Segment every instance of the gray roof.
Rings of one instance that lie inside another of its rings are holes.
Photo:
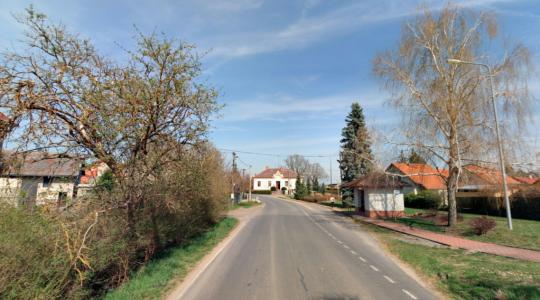
[[[83,160],[79,158],[65,157],[60,157],[41,152],[35,152],[23,155],[21,154],[8,154],[5,158],[6,168],[3,173],[4,176],[27,177],[35,176],[44,177],[77,177],[80,172]]]

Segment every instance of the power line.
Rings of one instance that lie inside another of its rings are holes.
[[[267,153],[244,151],[232,149],[220,148],[216,148],[221,151],[232,152],[233,152],[252,155],[266,156],[275,157],[286,157],[290,155],[291,154],[283,154]],[[337,154],[322,154],[310,155],[306,155],[298,154],[300,155],[307,158],[321,158],[332,157],[336,157],[339,155]]]

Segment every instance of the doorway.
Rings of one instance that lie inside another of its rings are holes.
[[[281,182],[280,181],[276,181],[276,190],[279,191],[281,190]]]
[[[359,195],[359,211],[361,212],[365,212],[365,195],[364,190],[360,190],[358,191]]]

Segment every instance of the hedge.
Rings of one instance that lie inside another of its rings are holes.
[[[412,193],[406,194],[404,198],[405,206],[410,208],[433,209],[439,209],[442,205],[442,198],[440,194],[434,191],[427,190],[423,190],[416,194]]]
[[[251,192],[252,194],[256,194],[271,195],[272,193],[272,191],[270,190],[252,190]]]

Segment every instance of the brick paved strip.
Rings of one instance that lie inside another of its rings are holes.
[[[531,261],[536,262],[540,262],[540,251],[511,247],[490,243],[481,242],[433,232],[421,229],[410,227],[405,225],[357,216],[354,217],[365,222],[389,229],[435,242],[452,247],[485,253]]]

